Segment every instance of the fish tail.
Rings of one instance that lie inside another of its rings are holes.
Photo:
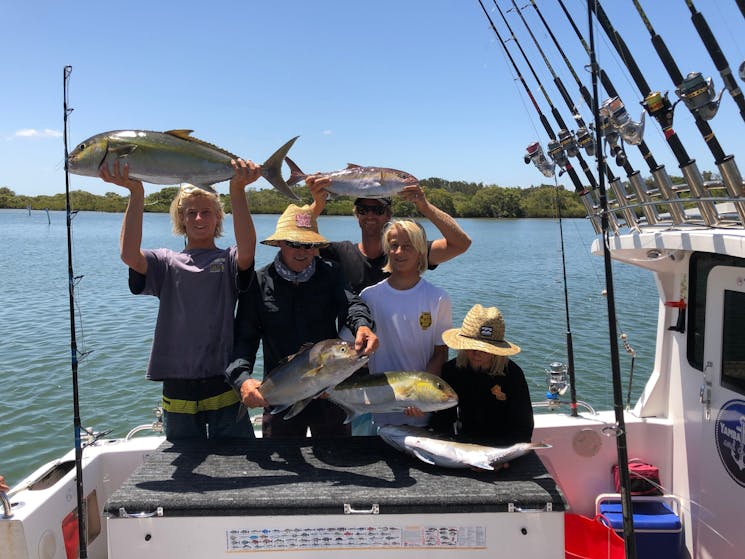
[[[282,164],[286,155],[298,137],[298,135],[287,142],[270,156],[262,165],[262,174],[267,181],[275,188],[283,194],[292,199],[297,200],[301,200],[289,187],[282,177]]]
[[[290,177],[288,178],[287,183],[289,185],[293,185],[305,179],[306,176],[296,163],[289,158],[290,157],[285,157],[285,161],[289,167],[291,171]]]

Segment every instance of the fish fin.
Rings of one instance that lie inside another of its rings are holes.
[[[304,373],[301,377],[302,378],[311,377],[316,375],[323,367],[323,365],[320,365],[320,366],[310,369]]]
[[[347,163],[347,169],[360,168],[364,167],[363,166],[358,164],[351,163]]]
[[[190,136],[193,130],[183,129],[175,129],[173,130],[168,130],[163,133],[177,137],[181,139],[192,141],[191,140],[195,139]]]
[[[310,397],[303,400],[301,400],[293,404],[290,409],[283,417],[284,420],[288,420],[294,417],[301,412],[314,397]]]
[[[288,157],[283,158],[291,170],[290,176],[286,182],[291,186],[296,184],[304,180],[306,176],[296,163]]]
[[[271,415],[275,415],[280,413],[288,409],[291,405],[292,404],[284,404],[282,405],[274,406],[270,407],[270,411],[269,409]]]
[[[477,461],[475,462],[468,462],[469,465],[475,468],[493,471],[494,467],[488,462]]]
[[[173,136],[182,140],[206,146],[216,150],[233,159],[239,159],[238,156],[216,145],[191,136],[193,130],[183,129],[167,130],[163,133]]]
[[[114,154],[118,158],[126,157],[132,153],[137,149],[137,146],[132,144],[124,144],[120,146],[109,146],[108,151]]]
[[[420,460],[426,463],[431,465],[435,465],[435,461],[426,453],[424,453],[418,450],[412,450],[413,454]]]
[[[241,403],[238,410],[235,421],[237,423],[241,421],[247,414],[248,412],[246,406],[242,403]]]
[[[286,364],[296,357],[314,346],[314,344],[309,342],[302,345],[297,352],[287,356],[279,360],[278,365],[271,371],[273,371],[280,366]]]
[[[262,164],[262,176],[276,189],[288,197],[294,200],[300,200],[299,196],[293,192],[283,178],[281,173],[282,169],[282,163],[286,157],[287,153],[299,136],[296,136],[283,145]]]

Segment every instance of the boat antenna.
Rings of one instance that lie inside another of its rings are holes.
[[[691,19],[714,63],[721,76],[725,86],[730,93],[733,99],[737,105],[742,118],[745,120],[745,96],[737,84],[730,66],[704,16],[697,9],[691,0],[685,0],[686,5],[688,6],[692,14]],[[745,8],[741,3],[741,9]]]
[[[630,480],[628,466],[628,456],[619,355],[612,268],[609,237],[608,205],[602,168],[606,164],[599,148],[597,162],[598,168],[599,198],[601,209],[601,218],[604,264],[606,284],[612,379],[614,402],[616,446],[622,509],[623,531],[626,559],[637,559],[633,522],[633,506],[630,490]],[[588,11],[589,47],[593,102],[592,107],[595,123],[596,145],[601,145],[600,112],[598,100],[598,67],[595,50],[592,12],[594,0],[587,0]]]
[[[86,521],[87,515],[83,484],[81,424],[79,400],[78,379],[78,352],[76,338],[75,315],[75,285],[78,279],[73,274],[71,226],[75,214],[71,211],[70,194],[70,183],[68,163],[68,117],[73,110],[68,105],[68,87],[72,66],[66,65],[63,70],[63,86],[64,154],[67,243],[68,269],[68,290],[69,294],[70,338],[73,395],[74,432],[77,502],[77,514],[79,555],[79,559],[87,559],[87,538]]]

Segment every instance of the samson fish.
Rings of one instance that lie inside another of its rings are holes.
[[[150,183],[171,185],[186,182],[213,192],[211,185],[230,179],[234,174],[230,161],[239,159],[236,155],[214,145],[191,136],[191,130],[172,130],[164,132],[137,130],[120,130],[97,134],[80,143],[69,155],[67,161],[69,171],[78,175],[98,177],[101,165],[111,166],[116,160],[128,164],[130,177]],[[283,159],[298,137],[294,137],[281,147],[261,165],[262,176],[283,194],[295,200],[300,199],[284,181],[281,172]]]
[[[271,414],[277,414],[289,409],[283,419],[290,419],[296,415],[314,398],[341,382],[367,363],[369,357],[358,353],[351,343],[338,339],[327,339],[314,344],[306,344],[295,354],[269,372],[258,389],[269,405]]]
[[[325,189],[332,194],[348,196],[355,198],[385,198],[390,197],[400,192],[406,187],[418,184],[418,179],[409,173],[390,168],[362,166],[350,163],[345,169],[320,174],[330,178],[332,183]],[[284,157],[292,173],[286,183],[293,185],[303,180],[308,176],[290,158]]]
[[[550,448],[550,445],[543,443],[517,443],[507,447],[493,447],[475,444],[456,442],[422,428],[406,425],[383,425],[378,430],[378,434],[384,441],[398,450],[416,457],[425,463],[450,468],[476,468],[486,470],[494,470],[495,465],[505,463],[526,454],[532,450]]]
[[[346,424],[357,416],[367,413],[380,413],[404,411],[408,407],[416,407],[425,412],[445,409],[457,405],[458,401],[457,395],[447,382],[436,376],[425,372],[392,371],[381,374],[374,374],[350,378],[339,384],[328,392],[329,399],[344,409],[347,413]]]

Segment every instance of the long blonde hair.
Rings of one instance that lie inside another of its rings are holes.
[[[491,365],[488,371],[488,374],[494,376],[502,376],[506,375],[506,368],[510,356],[492,355]],[[466,350],[458,350],[456,357],[456,368],[467,368],[469,364]]]
[[[427,249],[427,242],[426,233],[423,227],[415,221],[406,219],[390,221],[383,230],[382,241],[384,253],[388,256],[390,252],[390,246],[389,235],[394,228],[407,234],[412,245],[418,254],[418,271],[420,275],[428,268]],[[382,270],[389,273],[392,271],[390,264],[390,260],[388,260]]]
[[[215,238],[222,236],[223,231],[224,209],[217,193],[211,192],[187,183],[183,183],[171,204],[169,213],[171,217],[173,233],[178,236],[185,236],[186,232],[183,221],[184,221],[183,210],[184,202],[199,198],[204,198],[211,202],[217,215],[218,221],[215,230]]]

